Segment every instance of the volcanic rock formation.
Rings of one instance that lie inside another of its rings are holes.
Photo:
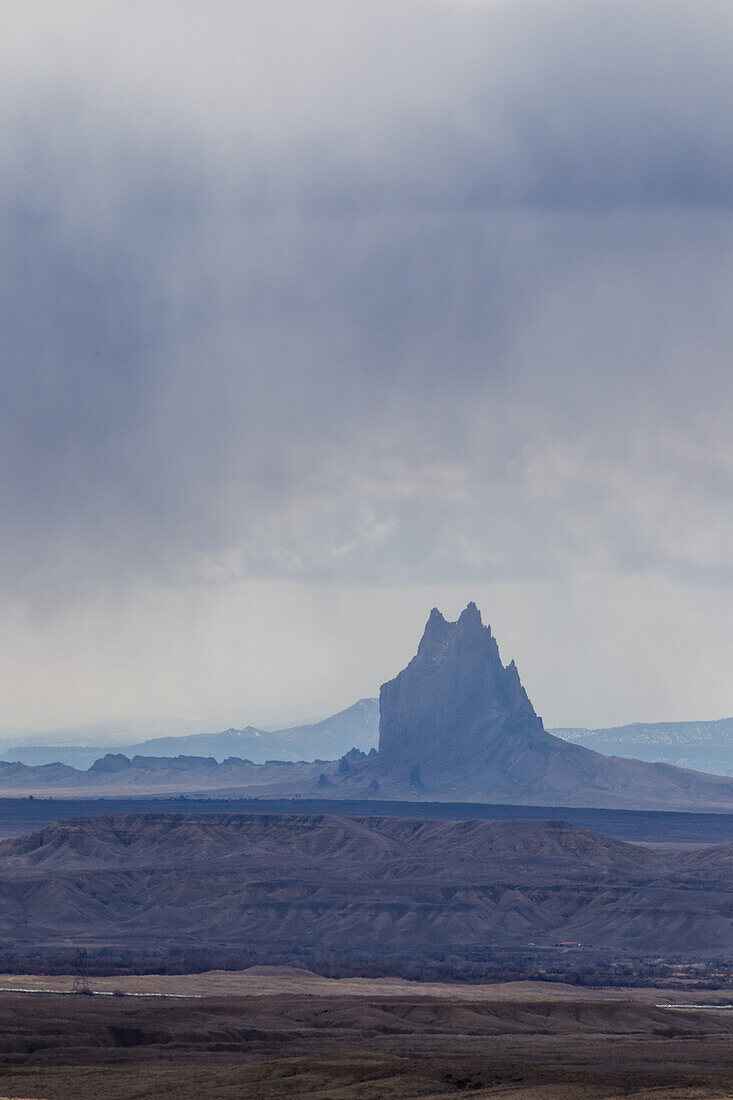
[[[456,622],[447,622],[437,609],[432,611],[415,657],[399,675],[381,688],[380,748],[366,753],[353,748],[337,760],[268,760],[262,765],[232,755],[219,764],[214,756],[153,756],[109,754],[84,771],[59,763],[36,766],[0,761],[0,796],[41,795],[52,790],[55,796],[153,794],[285,798],[309,796],[332,799],[383,799],[527,804],[547,806],[582,806],[677,810],[733,810],[733,777],[710,775],[664,764],[605,755],[546,733],[521,684],[515,664],[503,665],[494,639],[475,605],[470,603]]]
[[[694,806],[725,809],[733,806],[733,780],[660,764],[605,756],[547,733],[526,694],[513,661],[504,667],[489,626],[484,626],[477,605],[470,603],[456,622],[447,622],[436,608],[431,613],[415,657],[397,677],[382,686],[380,696],[380,738],[377,768],[385,791],[408,793],[419,782],[425,798],[566,805],[690,808]]]
[[[436,607],[432,610],[416,655],[405,669],[380,689],[380,763],[391,770],[416,767],[432,769],[444,767],[448,756],[452,760],[483,762],[492,749],[508,738],[528,744],[543,734],[542,721],[536,714],[522,685],[514,661],[503,667],[490,627],[482,624],[480,612],[474,603],[469,604],[454,624],[447,621]]]

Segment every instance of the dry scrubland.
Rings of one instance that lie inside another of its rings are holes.
[[[393,977],[365,978],[356,977],[330,978],[301,968],[286,966],[255,966],[242,971],[218,970],[193,974],[137,974],[106,976],[90,976],[83,981],[92,993],[147,997],[189,998],[298,996],[339,998],[401,998],[456,1001],[466,1003],[585,1002],[617,1002],[653,1005],[718,1005],[724,1008],[733,1003],[733,991],[668,988],[583,988],[559,982],[527,981],[480,983],[414,981]],[[71,994],[78,979],[73,975],[0,974],[0,993],[53,991],[62,994]]]
[[[149,1097],[174,1100],[344,1100],[434,1100],[459,1097],[498,1100],[619,1100],[632,1097],[636,1100],[723,1100],[733,1093],[716,1078],[669,1075],[602,1075],[436,1058],[420,1060],[365,1054],[297,1059],[281,1059],[258,1065],[212,1069],[197,1066],[116,1070],[70,1069],[53,1075],[30,1075],[25,1083],[48,1091],[22,1100],[142,1100]],[[22,1094],[10,1093],[0,1100],[14,1100]]]
[[[259,945],[272,956],[275,945],[329,942],[347,958],[408,949],[440,956],[458,945],[525,944],[529,935],[548,944],[566,937],[629,951],[660,942],[727,951],[733,941],[730,844],[677,853],[652,851],[563,823],[543,821],[459,822],[325,816],[136,814],[62,822],[0,844],[0,928],[8,954],[86,946],[92,952],[198,941]],[[124,975],[89,977],[90,988],[118,996],[67,995],[74,978],[10,973],[0,977],[0,1096],[41,1100],[201,1100],[303,1098],[307,1100],[428,1100],[432,1097],[511,1097],[515,1100],[598,1100],[629,1096],[652,1100],[717,1100],[733,1096],[733,1011],[724,978],[715,991],[586,988],[535,982],[482,985],[419,983],[390,978],[325,978],[295,967],[180,974],[138,974],[129,964]]]
[[[291,969],[257,968],[241,975],[217,973],[176,977],[136,976],[90,983],[101,988],[188,992],[180,998],[65,996],[7,991],[16,976],[3,978],[0,996],[0,1096],[68,1100],[174,1097],[178,1100],[264,1100],[299,1097],[315,1100],[427,1100],[431,1097],[510,1097],[514,1100],[594,1100],[630,1096],[653,1100],[710,1100],[733,1096],[733,1011],[658,1008],[655,991],[578,991],[566,986],[525,983],[469,988],[458,985],[421,987],[392,980],[330,980]],[[693,1000],[691,994],[678,994],[675,1001]],[[59,978],[55,984],[69,988],[71,980]]]

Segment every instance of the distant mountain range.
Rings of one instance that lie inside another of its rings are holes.
[[[365,699],[328,720],[271,734],[251,727],[214,734],[154,739],[102,757],[83,770],[58,762],[58,746],[54,746],[53,763],[0,762],[0,795],[68,796],[165,794],[279,798],[320,797],[339,799],[375,798],[673,810],[733,810],[733,777],[703,773],[658,762],[611,756],[547,733],[527,696],[514,663],[503,666],[496,642],[475,605],[470,603],[456,622],[447,622],[436,608],[431,613],[414,659],[392,680],[381,686],[380,701]],[[379,711],[379,752],[373,747]],[[373,743],[368,754],[353,745]]]
[[[253,726],[210,734],[202,733],[151,738],[146,740],[99,745],[19,744],[2,747],[0,756],[3,760],[36,766],[59,763],[80,769],[89,768],[96,760],[108,754],[151,757],[202,756],[221,762],[232,757],[242,758],[256,764],[264,764],[267,760],[294,761],[335,760],[354,747],[366,752],[377,745],[379,725],[379,704],[377,699],[362,699],[348,708],[321,721],[270,732]]]
[[[19,742],[0,744],[0,760],[31,765],[61,763],[80,769],[87,769],[98,759],[109,753],[137,756],[174,757],[179,755],[212,757],[220,763],[231,757],[245,758],[258,765],[270,760],[335,760],[354,747],[366,752],[377,746],[379,737],[379,701],[375,698],[361,699],[351,707],[320,721],[271,732],[251,725],[240,729],[232,728],[216,733],[176,734],[138,740],[120,740],[102,744],[93,742],[94,725],[68,730],[69,737],[83,729],[85,736],[92,735],[92,744],[26,743],[22,731],[15,731]],[[668,764],[683,768],[733,777],[733,721],[732,717],[709,721],[638,723],[606,728],[560,727],[547,730],[550,735],[607,755]],[[117,736],[130,728],[122,724]]]
[[[636,723],[618,727],[593,729],[579,728],[557,728],[549,731],[558,737],[608,755],[633,758],[645,761],[657,761],[681,767],[723,775],[733,775],[733,717],[712,721],[651,723]]]

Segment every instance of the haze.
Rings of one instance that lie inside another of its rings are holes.
[[[406,662],[432,605],[452,616],[475,599],[548,726],[720,717],[730,713],[733,510],[731,506],[733,156],[730,4],[616,0],[494,3],[294,0],[228,3],[6,0],[0,55],[0,330],[3,334],[0,416],[0,726],[50,727],[123,715],[200,718],[203,727],[327,714],[371,694]]]

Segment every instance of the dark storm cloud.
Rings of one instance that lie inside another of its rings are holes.
[[[725,498],[733,457],[728,439],[733,141],[729,124],[731,20],[728,5],[664,3],[504,4],[215,4],[213,21],[192,4],[153,6],[73,5],[68,29],[54,18],[47,39],[35,41],[29,8],[14,7],[14,32],[40,53],[37,67],[8,70],[0,270],[3,352],[1,539],[5,587],[42,600],[137,575],[168,583],[258,575],[402,582],[560,575],[579,560],[602,558],[621,571],[641,569],[720,579],[733,520]]]

